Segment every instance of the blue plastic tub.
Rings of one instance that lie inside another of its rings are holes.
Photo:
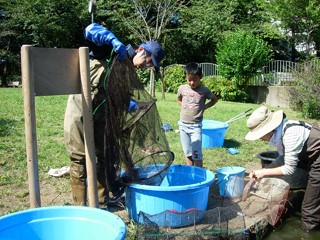
[[[169,210],[179,212],[183,212],[191,209],[206,210],[208,201],[209,189],[215,178],[215,174],[210,171],[203,168],[181,165],[171,165],[168,170],[167,174],[164,178],[160,186],[153,186],[149,185],[133,184],[127,187],[125,193],[126,209],[130,218],[137,222],[144,223],[137,219],[140,211],[147,214],[154,215]],[[181,223],[178,218],[173,221],[167,221],[159,219],[156,223],[160,226],[177,227],[190,224],[182,221]]]
[[[241,167],[224,167],[216,170],[218,178],[218,183],[220,196],[229,198],[233,198],[242,196],[243,191],[244,187],[244,180],[245,168]]]
[[[107,211],[88,207],[64,206],[57,207],[47,207],[35,208],[10,214],[0,217],[0,239],[3,240],[23,239],[46,240],[71,240],[69,239],[86,240],[92,239],[99,240],[115,239],[117,240],[124,239],[126,235],[126,227],[122,219],[114,214]]]
[[[222,147],[224,143],[224,140],[227,128],[229,127],[229,125],[223,122],[211,120],[207,120],[205,118],[202,122],[202,148],[209,148]]]

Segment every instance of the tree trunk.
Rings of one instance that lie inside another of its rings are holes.
[[[162,99],[165,99],[165,89],[164,74],[164,70],[161,66],[160,70],[159,74],[160,73],[161,84],[162,90]]]
[[[152,67],[150,70],[150,87],[149,94],[153,97],[155,97],[155,77],[154,70]]]

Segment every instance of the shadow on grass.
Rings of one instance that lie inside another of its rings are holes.
[[[0,137],[3,137],[13,134],[15,130],[15,126],[17,121],[1,118],[0,119]]]
[[[233,139],[225,139],[224,142],[223,147],[228,148],[236,148],[241,146],[241,143]]]

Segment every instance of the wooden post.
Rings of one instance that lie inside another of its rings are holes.
[[[36,127],[35,105],[34,78],[33,64],[31,60],[32,52],[32,46],[24,45],[21,49],[22,85],[24,100],[25,131],[26,139],[26,148],[27,160],[28,176],[30,199],[30,208],[35,208],[41,206],[40,194],[39,179],[38,167],[37,150]]]
[[[84,129],[85,152],[86,156],[86,164],[88,176],[88,185],[89,205],[92,207],[98,207],[98,202],[96,168],[95,150],[93,132],[93,126],[92,103],[90,87],[89,58],[88,47],[76,49],[63,49],[35,48],[29,45],[23,45],[21,49],[22,82],[23,88],[26,141],[26,145],[30,201],[30,208],[41,207],[38,166],[36,127],[35,104],[35,95],[39,96],[43,96],[67,94],[75,94],[82,93],[82,101]]]
[[[155,76],[154,71],[156,71],[152,68],[149,69],[150,73],[150,88],[149,92],[152,97],[155,97]]]
[[[161,80],[162,92],[162,99],[165,99],[165,89],[164,74],[164,68],[162,67],[161,66],[159,72]]]
[[[89,68],[89,52],[87,47],[82,47],[79,49],[80,69],[80,74],[82,90],[82,107],[83,111],[84,133],[85,145],[86,163],[88,186],[89,207],[98,207],[97,179],[96,174],[96,166],[95,147],[94,143],[93,122],[92,104],[91,93],[90,81]]]

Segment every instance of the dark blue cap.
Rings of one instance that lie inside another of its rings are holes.
[[[147,52],[151,54],[153,63],[155,67],[156,70],[158,71],[160,63],[164,58],[165,56],[165,52],[162,47],[158,42],[154,41],[148,41],[146,42],[141,44],[140,46],[144,48]]]

